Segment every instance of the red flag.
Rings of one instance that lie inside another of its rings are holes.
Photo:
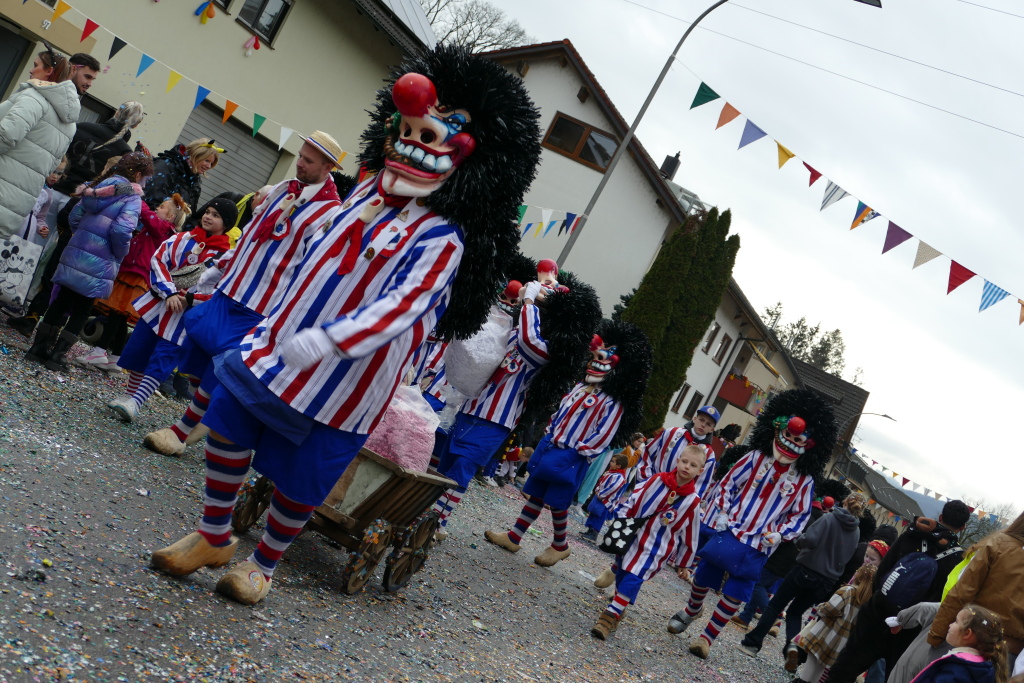
[[[947,293],[947,295],[977,274],[964,267],[955,261],[951,261]]]
[[[820,178],[822,174],[814,169],[810,165],[803,161],[804,166],[809,170],[810,174],[809,186],[811,186]]]
[[[99,28],[99,24],[92,20],[87,18],[83,30],[80,40],[80,42],[84,41],[87,38],[98,28]]]
[[[906,477],[902,477],[902,486],[904,486],[904,488],[909,481],[911,481],[907,478]]]

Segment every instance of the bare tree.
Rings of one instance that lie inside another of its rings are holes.
[[[452,43],[465,46],[474,52],[480,52],[497,49],[509,48],[530,43],[534,41],[517,21],[507,16],[504,11],[484,0],[420,0],[421,5],[440,43]]]
[[[788,350],[791,356],[806,362],[819,369],[841,378],[845,365],[845,344],[840,330],[825,331],[821,329],[821,322],[812,326],[804,316],[795,322],[782,323],[783,304],[779,302],[772,307],[765,309],[762,319],[774,332],[780,341]]]
[[[1000,504],[990,503],[983,499],[965,499],[965,502],[976,509],[980,509],[985,512],[985,517],[980,517],[976,514],[971,515],[966,526],[960,535],[960,542],[962,547],[967,548],[972,544],[990,534],[1003,528],[1018,515],[1012,506],[1004,503]]]

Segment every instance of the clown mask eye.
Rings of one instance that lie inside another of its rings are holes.
[[[464,126],[468,123],[466,116],[460,113],[456,113],[444,118],[443,121],[450,131],[450,135],[453,135],[463,131]]]

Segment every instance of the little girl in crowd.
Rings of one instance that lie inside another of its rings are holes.
[[[958,613],[956,620],[950,623],[945,641],[954,648],[949,653],[930,663],[911,683],[1006,683],[1009,677],[1007,646],[1005,642],[1000,618],[993,612],[977,605],[969,604]]]
[[[52,174],[47,176],[43,187],[38,196],[32,211],[26,218],[26,223],[21,236],[28,241],[39,246],[45,246],[50,234],[50,228],[47,224],[46,217],[50,209],[52,198],[52,186],[59,182],[63,176],[67,163],[66,155]]]
[[[594,494],[587,508],[589,515],[585,523],[586,529],[582,534],[583,538],[595,542],[605,522],[612,518],[612,512],[618,505],[623,495],[626,491],[627,480],[626,475],[629,459],[627,454],[622,451],[612,456],[607,471],[601,476],[596,485]]]

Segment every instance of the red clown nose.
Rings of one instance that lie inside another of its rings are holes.
[[[822,500],[823,507],[827,510],[832,508],[834,506],[835,502],[834,498],[830,496],[825,496]]]
[[[802,418],[798,416],[795,416],[790,418],[787,424],[787,429],[791,435],[796,436],[802,435],[806,429],[806,421]]]
[[[427,114],[429,107],[437,102],[437,95],[435,86],[430,79],[423,75],[416,73],[407,73],[398,79],[395,83],[392,90],[392,98],[400,113],[405,116],[416,117],[421,117]]]
[[[515,280],[511,280],[504,290],[503,295],[507,298],[511,299],[518,298],[520,289],[524,286],[519,281]]]

